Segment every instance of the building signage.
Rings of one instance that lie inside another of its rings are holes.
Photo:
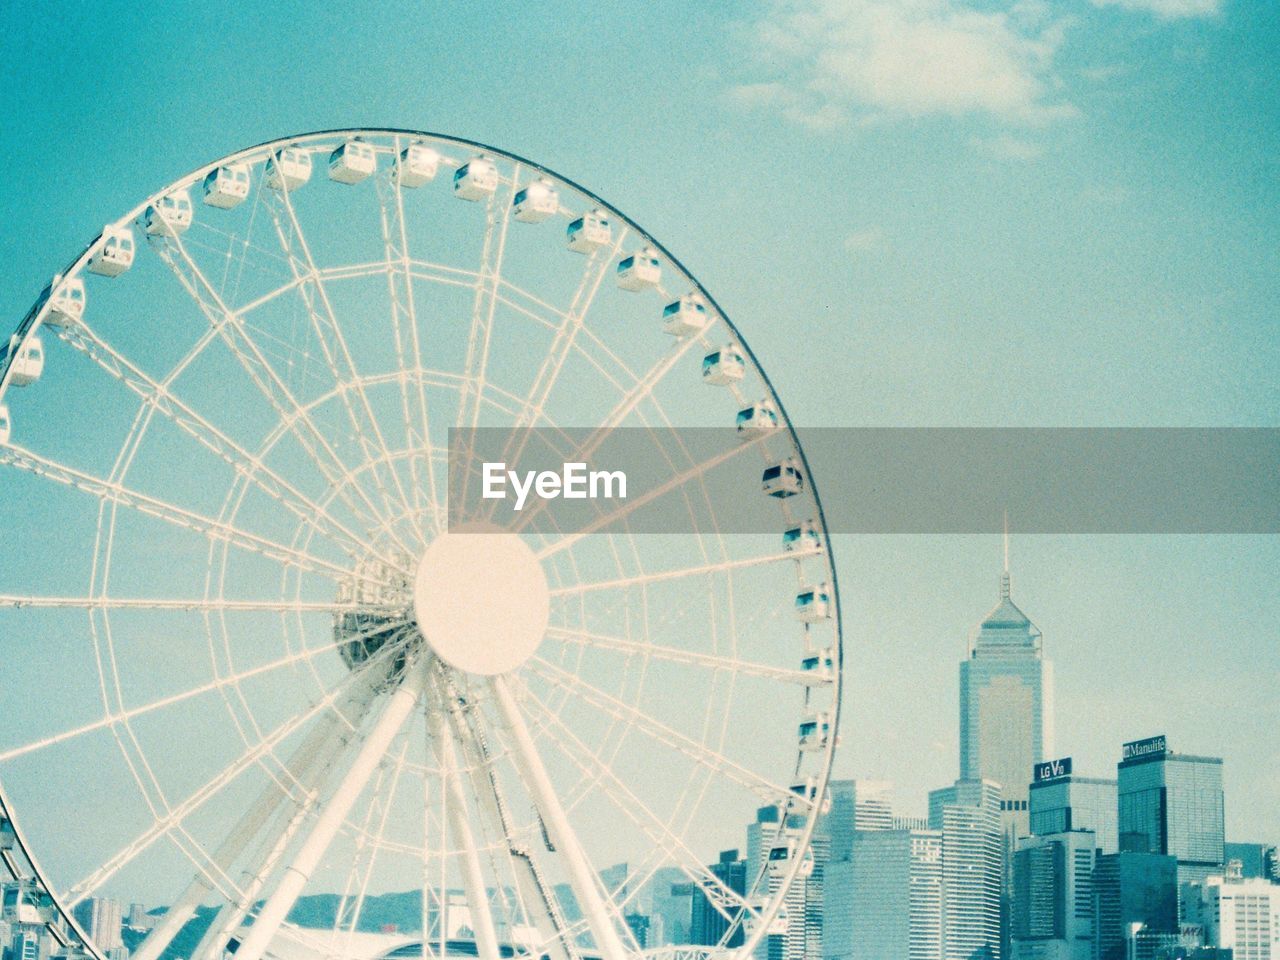
[[[1060,759],[1038,763],[1034,769],[1034,782],[1040,782],[1054,779],[1070,775],[1072,771],[1072,757],[1066,757]]]
[[[1164,755],[1167,750],[1166,735],[1160,735],[1151,738],[1125,743],[1122,748],[1122,760],[1127,760],[1156,755]]]

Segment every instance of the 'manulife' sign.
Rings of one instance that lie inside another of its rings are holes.
[[[1122,760],[1129,760],[1148,756],[1165,754],[1167,750],[1166,735],[1160,735],[1151,738],[1125,743],[1122,748]]]
[[[1034,782],[1041,782],[1067,776],[1072,773],[1072,757],[1066,757],[1057,760],[1047,761],[1037,764],[1034,769]]]

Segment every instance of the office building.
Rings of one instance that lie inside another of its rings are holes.
[[[1079,776],[1072,772],[1072,759],[1068,757],[1036,764],[1029,792],[1029,828],[1032,835],[1044,836],[1086,829],[1094,833],[1098,849],[1105,854],[1118,853],[1117,810],[1117,781]]]
[[[832,780],[827,790],[832,804],[827,814],[822,817],[820,827],[830,840],[830,859],[835,862],[849,859],[854,831],[887,830],[893,827],[892,784],[888,780]]]
[[[1240,865],[1240,873],[1243,878],[1259,878],[1268,879],[1275,883],[1280,883],[1280,859],[1277,855],[1277,848],[1275,844],[1255,843],[1224,843],[1224,863],[1238,861]]]
[[[689,893],[691,898],[690,943],[711,946],[719,944],[731,926],[731,918],[736,920],[740,911],[728,903],[722,903],[720,908],[713,904],[701,886],[691,883]],[[720,852],[718,861],[708,867],[709,872],[726,888],[736,894],[745,895],[747,880],[747,861],[740,857],[737,849]],[[730,947],[742,946],[744,936],[740,923],[723,946]]]
[[[1018,836],[1028,834],[1027,813],[1029,784],[1032,771],[1051,749],[1052,665],[1043,658],[1041,632],[1012,601],[1006,537],[1005,571],[1001,577],[999,601],[972,634],[967,659],[960,664],[960,780],[993,780],[1001,786],[1002,809],[1009,834]]]
[[[1090,830],[1077,830],[1048,835],[1022,838],[1014,855],[1013,870],[1014,881],[1011,915],[1013,960],[1090,960],[1093,951],[1094,931],[1093,875],[1097,840]]]
[[[1159,854],[1121,852],[1096,857],[1092,879],[1094,894],[1095,960],[1126,960],[1128,932],[1135,927],[1143,927],[1152,934],[1175,934],[1179,932],[1176,858]]]
[[[1001,817],[1002,794],[1000,785],[988,780],[961,780],[950,786],[929,793],[929,826],[942,835],[943,883],[943,954],[946,960],[1001,960],[1002,859],[1004,832]]]
[[[1118,768],[1118,821],[1120,851],[1168,854],[1178,861],[1178,885],[1201,881],[1224,872],[1224,815],[1222,759],[1169,752],[1164,735],[1124,744]]]
[[[823,947],[826,960],[942,960],[943,840],[940,831],[913,829],[879,829],[856,832],[850,858],[828,864],[825,891]]]
[[[1192,886],[1190,895],[1184,897],[1188,922],[1202,927],[1205,945],[1222,950],[1231,950],[1233,960],[1280,960],[1280,886],[1263,879],[1234,876],[1215,876]]]

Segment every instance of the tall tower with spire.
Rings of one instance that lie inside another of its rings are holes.
[[[1027,802],[1033,766],[1052,751],[1052,664],[1043,658],[1041,632],[1012,601],[1009,565],[1009,540],[1006,520],[1004,543],[1004,567],[1000,578],[999,601],[971,634],[967,657],[960,665],[960,778],[966,780],[993,780],[1001,785],[1002,815],[1007,830],[1017,834],[1028,834]]]

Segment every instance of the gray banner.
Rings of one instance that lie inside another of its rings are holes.
[[[1007,509],[1011,530],[1022,533],[1249,534],[1280,532],[1280,428],[817,428],[797,431],[805,455],[801,461],[789,432],[779,429],[752,436],[721,428],[570,430],[485,428],[450,432],[449,522],[547,534],[604,532],[669,533],[717,530],[727,534],[777,531],[780,509],[787,520],[803,520],[817,513],[811,492],[817,483],[829,531],[836,533],[998,533]]]

